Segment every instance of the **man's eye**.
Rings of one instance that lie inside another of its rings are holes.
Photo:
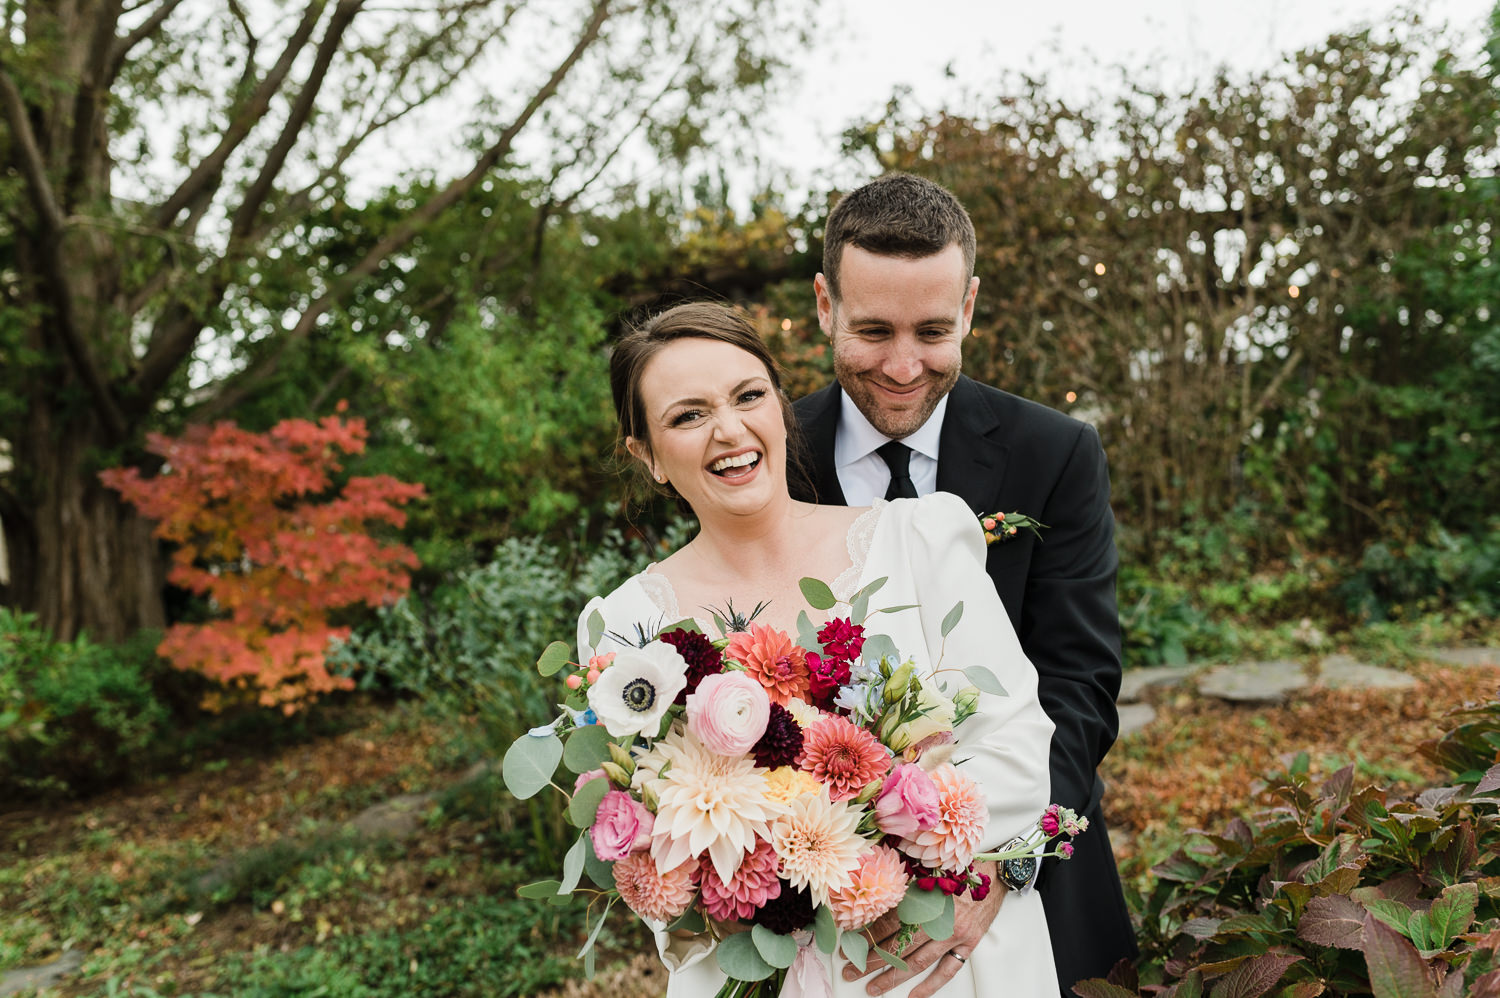
[[[920,335],[926,339],[941,339],[945,337],[949,334],[949,329],[942,327],[937,328],[930,328],[921,330]]]

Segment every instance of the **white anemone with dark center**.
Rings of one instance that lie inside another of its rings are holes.
[[[686,685],[687,663],[672,645],[657,641],[642,648],[621,650],[588,689],[588,702],[600,722],[613,738],[631,735],[655,735],[668,708]]]

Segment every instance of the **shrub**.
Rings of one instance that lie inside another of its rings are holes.
[[[119,646],[94,644],[84,635],[71,642],[56,642],[32,617],[0,606],[0,796],[69,793],[118,778],[131,770],[168,726],[169,712],[153,688],[153,677],[162,670],[152,647],[157,636],[146,632]]]
[[[1153,870],[1161,880],[1143,906],[1139,972],[1116,973],[1111,981],[1080,984],[1077,993],[1094,998],[1150,993],[1176,998],[1208,994],[1309,996],[1373,994],[1393,998],[1437,998],[1500,995],[1500,802],[1500,766],[1494,763],[1500,741],[1500,701],[1454,712],[1457,726],[1422,749],[1451,772],[1455,782],[1405,799],[1375,785],[1355,789],[1353,765],[1341,770],[1320,786],[1311,783],[1305,752],[1269,781],[1272,808],[1233,821],[1221,834],[1200,834]]]
[[[329,474],[340,469],[336,453],[356,454],[364,450],[365,430],[362,420],[329,416],[318,423],[286,419],[264,434],[249,433],[230,423],[191,427],[179,438],[150,434],[147,449],[167,460],[162,473],[147,481],[133,468],[102,471],[101,480],[158,523],[156,535],[176,544],[169,581],[210,600],[226,616],[203,624],[177,624],[169,628],[158,651],[180,669],[199,672],[233,688],[255,690],[259,703],[292,712],[301,702],[353,683],[326,671],[324,656],[329,640],[349,633],[330,624],[330,612],[359,603],[374,606],[397,597],[410,585],[407,570],[416,566],[415,555],[403,546],[382,544],[365,532],[372,521],[401,526],[406,520],[400,506],[423,495],[423,488],[383,476],[349,478],[334,494]],[[211,696],[204,705],[216,710],[223,697]]]

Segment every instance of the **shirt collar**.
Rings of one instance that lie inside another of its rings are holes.
[[[835,441],[835,466],[842,467],[861,459],[892,439],[874,428],[847,393],[841,391],[840,425]],[[901,441],[913,450],[935,461],[939,460],[939,444],[948,398],[946,393],[923,425]]]

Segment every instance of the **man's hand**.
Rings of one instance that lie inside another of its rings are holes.
[[[844,966],[843,977],[848,982],[883,969],[866,987],[867,994],[879,995],[921,974],[930,967],[935,969],[911,994],[909,998],[929,998],[946,984],[956,974],[995,919],[1007,890],[998,879],[995,863],[976,864],[975,870],[991,877],[991,890],[985,900],[977,902],[967,895],[955,898],[955,924],[953,933],[947,940],[933,941],[919,930],[901,956],[908,966],[906,972],[886,965],[872,951],[866,961],[867,970],[862,973],[852,964]],[[865,934],[881,949],[891,952],[900,929],[899,920],[893,910],[872,924]]]

